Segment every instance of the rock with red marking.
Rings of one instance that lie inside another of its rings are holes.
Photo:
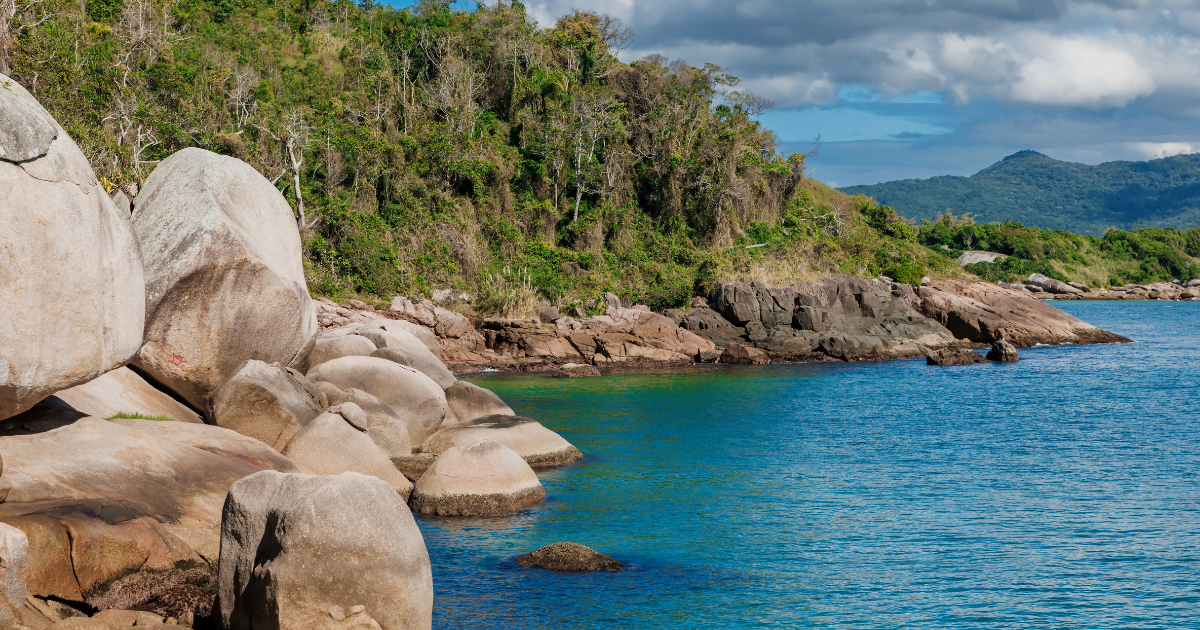
[[[190,147],[167,158],[154,171],[135,200],[132,221],[146,264],[146,312],[145,341],[134,362],[195,406],[202,408],[208,395],[250,359],[289,366],[302,361],[317,330],[317,320],[304,277],[300,237],[291,208],[269,181],[243,161]]]

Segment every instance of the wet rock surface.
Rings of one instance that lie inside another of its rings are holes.
[[[926,358],[928,365],[947,366],[960,366],[986,362],[985,358],[977,352],[969,348],[945,348],[929,353]]]
[[[517,557],[514,562],[523,567],[534,567],[556,571],[570,571],[574,572],[599,571],[615,572],[623,569],[624,563],[581,544],[569,542],[560,542],[545,546],[526,554]]]
[[[996,362],[1007,363],[1017,362],[1019,358],[1017,350],[1011,343],[1004,339],[1000,339],[993,343],[991,348],[986,357],[987,360]]]

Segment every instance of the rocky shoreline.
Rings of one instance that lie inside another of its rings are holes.
[[[1200,300],[1200,277],[1185,281],[1177,279],[1169,284],[1164,282],[1140,285],[1135,284],[1099,289],[1093,289],[1081,283],[1066,283],[1038,274],[1033,274],[1024,284],[1008,283],[1000,283],[999,286],[1015,291],[1026,293],[1035,298],[1045,300]]]
[[[652,313],[647,306],[624,305],[610,293],[603,315],[574,318],[549,309],[540,318],[507,320],[472,318],[428,301],[396,298],[386,307],[374,307],[357,300],[342,305],[323,298],[315,301],[318,321],[325,330],[369,322],[399,321],[422,329],[427,342],[437,344],[451,369],[461,373],[483,370],[522,371],[555,370],[564,365],[583,364],[599,367],[679,366],[700,363],[756,363],[822,361],[880,361],[919,357],[947,347],[985,347],[1001,339],[1020,346],[1127,342],[1126,338],[1101,330],[1048,305],[1028,292],[982,282],[952,280],[932,282],[920,287],[842,276],[773,289],[760,283],[720,282],[710,299],[694,298],[691,308]],[[750,360],[743,356],[722,356],[730,344],[761,350],[765,360]]]
[[[458,380],[452,370],[565,368],[566,374],[594,375],[597,367],[899,358],[1008,340],[1014,345],[1124,341],[1013,289],[951,280],[918,288],[839,276],[782,288],[726,282],[687,309],[656,313],[608,295],[603,314],[565,316],[549,308],[534,320],[473,319],[430,302],[396,298],[384,309],[312,299],[307,291],[299,233],[289,205],[269,181],[240,160],[192,148],[161,161],[132,202],[132,214],[109,198],[70,137],[21,86],[0,90],[0,219],[0,248],[18,262],[0,280],[0,298],[39,315],[0,321],[0,629],[77,630],[135,627],[427,630],[432,625],[432,565],[413,515],[492,516],[523,510],[545,500],[537,471],[579,461],[585,454],[549,428],[518,414],[491,391]],[[588,548],[572,544],[533,554],[531,566],[617,568]]]

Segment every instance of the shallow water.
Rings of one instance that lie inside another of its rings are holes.
[[[543,505],[511,517],[483,519],[419,519],[433,563],[436,628],[1155,628],[1200,627],[1200,443],[1194,411],[1200,374],[1200,302],[1062,302],[1053,304],[1094,324],[1137,340],[1134,344],[1023,349],[1019,364],[932,368],[920,360],[865,364],[806,364],[747,367],[715,366],[612,374],[598,379],[552,379],[542,375],[483,374],[470,380],[498,392],[516,410],[558,431],[590,456],[580,464],[540,474],[549,498]],[[557,574],[515,566],[511,558],[547,543],[577,541],[629,563],[629,571],[611,574]]]

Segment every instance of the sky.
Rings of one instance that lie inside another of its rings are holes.
[[[1057,159],[1093,164],[1114,160],[1144,160],[1200,150],[1200,0],[592,0],[525,0],[528,15],[546,28],[574,7],[620,18],[633,32],[632,45],[619,56],[625,63],[656,53],[697,65],[714,62],[742,80],[739,88],[770,99],[776,105],[760,117],[765,126],[777,132],[785,151],[808,151],[817,135],[822,137],[818,156],[809,162],[812,176],[835,187],[947,174],[967,176],[1019,150],[1032,149]]]

